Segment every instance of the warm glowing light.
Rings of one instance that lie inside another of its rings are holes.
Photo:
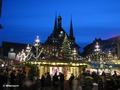
[[[47,64],[47,62],[43,62],[43,64]]]
[[[40,62],[37,63],[40,65]]]
[[[78,62],[76,65],[79,66]]]
[[[83,65],[86,65],[84,62]]]
[[[81,62],[80,65],[83,65]]]
[[[74,66],[75,66],[75,63],[71,64]]]
[[[55,65],[55,63],[52,63],[52,65]]]

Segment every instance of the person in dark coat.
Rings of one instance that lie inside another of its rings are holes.
[[[15,81],[16,77],[15,75],[15,71],[12,71],[10,74],[10,83],[11,85],[15,85]],[[13,90],[13,87],[9,88],[12,90]]]
[[[3,86],[5,82],[5,76],[3,71],[0,71],[0,90],[3,90],[5,86]]]
[[[59,80],[56,72],[53,77],[53,86],[54,90],[58,90],[59,82]]]
[[[40,81],[41,81],[41,90],[44,90],[45,86],[45,74],[43,74]]]
[[[93,71],[91,76],[92,76],[94,84],[95,83],[99,82],[98,81],[98,74],[94,71]]]
[[[113,77],[107,77],[106,80],[106,90],[115,90],[115,81]]]
[[[51,86],[51,77],[48,71],[47,74],[47,75],[45,79],[45,90],[50,90]]]
[[[98,90],[104,90],[103,87],[103,85],[102,78],[99,78],[98,83]]]
[[[92,90],[93,86],[93,78],[91,77],[89,72],[87,72],[86,75],[84,82],[85,88],[85,90]]]
[[[105,90],[106,77],[106,75],[104,71],[103,71],[101,76],[99,76],[98,85],[98,90]]]
[[[85,75],[83,73],[80,78],[80,79],[79,83],[82,89],[83,90],[85,90],[85,83],[84,85]]]
[[[71,90],[73,90],[73,83],[74,77],[73,73],[72,73],[69,79],[69,86]]]
[[[25,78],[25,76],[22,71],[19,71],[17,78],[18,80],[17,84],[19,85],[19,90],[21,90],[21,88],[23,84],[23,82]]]
[[[112,77],[116,78],[117,76],[117,72],[115,70],[114,73]]]
[[[60,90],[64,90],[64,74],[60,72],[59,75],[59,84],[60,82],[59,86],[60,84]]]

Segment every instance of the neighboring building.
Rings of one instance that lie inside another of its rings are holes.
[[[103,40],[99,38],[100,39],[96,39],[93,41],[94,42],[88,45],[84,48],[84,52],[82,54],[83,57],[89,58],[89,57],[93,60],[97,58],[94,56],[96,56],[96,52],[94,51],[95,49],[96,42],[98,42],[99,47],[100,51],[98,53],[98,58],[100,59],[101,57],[102,60],[106,60],[111,59],[112,60],[116,60],[120,59],[120,36],[118,36],[105,40]]]
[[[8,52],[9,52],[11,48],[13,48],[15,53],[17,54],[23,50],[21,49],[26,49],[27,45],[27,44],[18,43],[12,42],[7,42],[3,41],[2,43],[2,47],[1,45],[2,49],[3,53],[2,51],[3,57],[7,57],[8,56]]]
[[[57,19],[55,16],[55,20],[54,29],[50,36],[47,37],[49,38],[45,41],[44,46],[45,50],[45,54],[50,55],[56,55],[58,51],[59,52],[60,52],[62,47],[63,40],[65,36],[66,33],[68,39],[69,39],[71,49],[71,53],[73,53],[74,50],[76,50],[76,54],[78,55],[81,53],[79,51],[80,47],[76,44],[74,35],[73,30],[72,19],[70,23],[70,27],[69,36],[62,27],[62,17],[60,16],[59,15]]]

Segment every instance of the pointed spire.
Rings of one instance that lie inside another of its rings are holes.
[[[74,38],[73,34],[73,30],[72,19],[72,15],[71,17],[70,28],[70,34],[69,35],[72,40]]]
[[[62,22],[62,18],[59,14],[58,19],[58,28],[59,28],[63,27],[61,26],[62,24],[61,20]]]
[[[56,12],[55,18],[54,27],[54,31],[58,30],[57,29],[57,14]]]
[[[53,33],[53,37],[56,38],[57,38],[57,14],[56,12],[55,17],[54,28]]]

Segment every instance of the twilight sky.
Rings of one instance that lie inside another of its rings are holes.
[[[120,35],[120,0],[2,0],[2,15],[0,19],[0,22],[4,28],[0,30],[0,42],[3,41],[13,42],[24,43],[34,43],[34,41],[37,35],[40,37],[41,42],[44,42],[47,38],[52,32],[54,27],[54,21],[56,13],[57,11],[57,15],[61,15],[62,17],[62,26],[65,31],[69,34],[71,15],[72,17],[74,35],[76,39],[76,43],[83,48],[88,44],[92,43],[95,38],[100,38],[104,40],[112,37]]]

